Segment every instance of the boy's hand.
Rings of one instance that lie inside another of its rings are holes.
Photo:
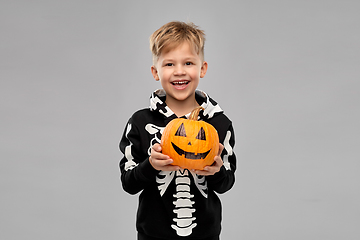
[[[219,145],[219,152],[217,156],[216,157],[215,155],[214,162],[211,166],[205,166],[203,170],[193,170],[193,172],[199,175],[200,175],[206,176],[213,175],[221,170],[220,169],[223,164],[223,162],[220,156],[221,156],[222,150],[223,152],[224,147],[220,142]]]
[[[162,154],[162,152],[161,145],[157,143],[153,145],[151,149],[151,154],[149,158],[149,161],[152,166],[157,170],[162,171],[176,171],[180,169],[180,167],[178,166],[170,165],[173,161],[169,156]]]

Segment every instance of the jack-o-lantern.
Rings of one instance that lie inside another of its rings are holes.
[[[198,121],[198,113],[205,108],[199,107],[191,112],[189,119],[181,118],[174,119],[167,124],[163,132],[161,139],[162,153],[169,156],[173,159],[173,164],[185,169],[192,169],[203,170],[204,166],[211,165],[214,161],[214,157],[218,154],[219,148],[219,138],[216,129],[210,124],[203,121]]]

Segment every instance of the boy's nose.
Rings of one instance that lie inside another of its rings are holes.
[[[184,75],[185,73],[185,71],[182,66],[179,66],[175,69],[174,74],[175,75]]]

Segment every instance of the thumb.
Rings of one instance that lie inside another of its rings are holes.
[[[162,149],[160,144],[159,143],[155,143],[152,148],[153,148],[153,150],[157,152],[161,152]]]

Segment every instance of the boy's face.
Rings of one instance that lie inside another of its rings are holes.
[[[195,101],[195,91],[199,83],[199,79],[205,76],[207,69],[207,62],[203,61],[190,44],[186,42],[176,48],[162,53],[159,57],[157,63],[150,68],[155,79],[160,82],[167,95],[166,102],[175,100],[175,102],[191,101]]]

